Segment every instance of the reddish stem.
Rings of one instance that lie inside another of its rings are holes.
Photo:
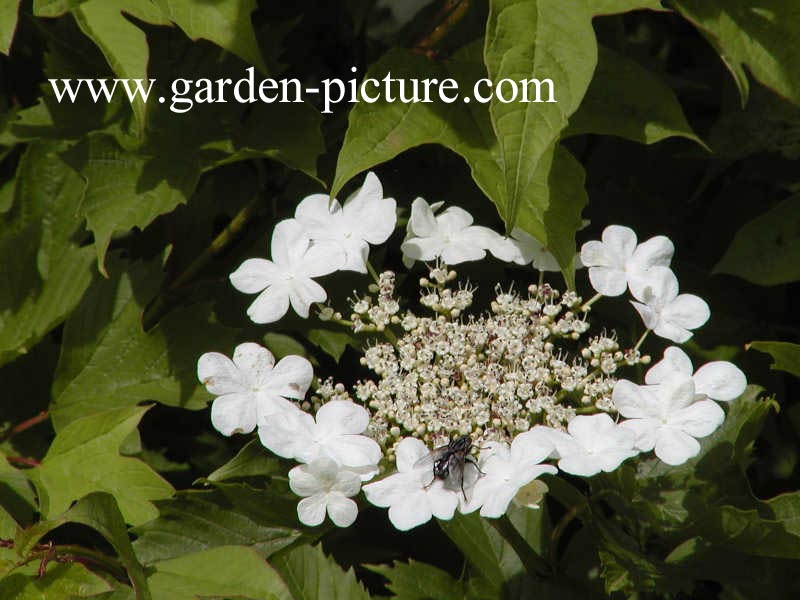
[[[28,466],[33,467],[37,467],[42,465],[38,460],[31,458],[25,457],[21,457],[7,456],[6,459],[10,464],[16,464]]]
[[[28,429],[40,423],[49,419],[49,411],[41,411],[40,413],[16,425],[2,434],[0,437],[0,442],[3,442]]]

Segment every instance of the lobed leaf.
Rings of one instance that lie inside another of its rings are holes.
[[[73,421],[60,430],[39,466],[28,472],[38,492],[40,509],[45,518],[50,519],[66,510],[72,502],[92,492],[107,492],[115,497],[125,521],[134,525],[142,524],[156,517],[159,513],[152,501],[170,497],[174,491],[172,486],[140,460],[119,455],[119,447],[132,434],[148,407],[129,407],[86,416]]]

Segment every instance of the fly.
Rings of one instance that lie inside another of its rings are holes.
[[[430,463],[432,467],[432,479],[428,487],[437,479],[442,480],[445,488],[455,491],[461,490],[465,500],[467,499],[464,487],[464,477],[466,465],[472,465],[479,474],[483,474],[474,458],[469,453],[473,444],[470,435],[464,435],[453,440],[447,444],[436,448],[427,455],[417,461],[414,467],[420,467]]]

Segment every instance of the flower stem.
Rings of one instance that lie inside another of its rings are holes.
[[[48,419],[49,415],[48,411],[41,411],[40,413],[14,426],[3,433],[0,437],[0,442],[4,442],[18,434]]]
[[[377,272],[374,268],[369,260],[367,260],[366,263],[367,268],[369,273],[373,278],[376,284],[380,284],[380,280],[379,276]]]
[[[544,283],[544,279],[545,273],[542,269],[539,273],[538,284],[538,285],[537,289],[541,289]]]
[[[496,519],[488,519],[489,522],[515,551],[529,574],[535,577],[549,577],[552,573],[550,566],[542,557],[537,554],[534,550],[522,536],[510,520],[505,514]]]
[[[603,297],[603,294],[598,293],[589,300],[582,305],[580,309],[583,312],[587,312],[593,304]]]
[[[143,325],[146,330],[154,326],[169,309],[170,305],[175,302],[177,290],[191,280],[212,258],[218,254],[236,239],[255,214],[262,201],[260,197],[256,197],[236,214],[229,223],[185,270],[164,289],[149,308],[145,312],[143,319]]]
[[[633,349],[634,351],[638,351],[644,341],[650,332],[652,330],[648,329],[644,331],[644,332],[639,339]]]

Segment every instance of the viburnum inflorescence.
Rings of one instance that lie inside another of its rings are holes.
[[[585,302],[574,290],[558,291],[541,280],[520,291],[498,284],[488,307],[475,307],[475,287],[460,281],[449,265],[484,259],[488,253],[507,262],[550,270],[556,263],[545,247],[517,228],[509,238],[474,223],[471,215],[459,207],[446,208],[415,199],[402,248],[406,267],[418,261],[434,261],[419,282],[419,298],[397,297],[395,271],[377,274],[368,262],[369,245],[386,241],[395,227],[395,201],[383,197],[381,182],[370,172],[363,186],[343,205],[318,195],[303,199],[294,217],[277,224],[272,241],[272,260],[248,259],[230,278],[239,291],[260,294],[247,313],[260,324],[280,319],[291,304],[303,318],[314,301],[318,318],[341,325],[364,337],[361,362],[373,375],[344,385],[344,372],[318,381],[311,398],[305,399],[314,371],[303,356],[284,357],[277,365],[269,351],[253,343],[237,346],[232,360],[215,352],[201,356],[197,376],[216,398],[212,407],[212,424],[224,435],[257,431],[261,443],[274,454],[300,463],[289,472],[290,488],[301,497],[297,517],[308,526],[319,525],[327,514],[336,526],[349,526],[357,519],[356,497],[362,488],[368,502],[389,509],[389,520],[400,530],[413,528],[433,518],[451,519],[456,511],[497,519],[512,503],[535,508],[547,488],[536,478],[561,471],[583,477],[611,471],[639,453],[651,451],[668,465],[683,464],[701,450],[697,439],[710,435],[725,419],[721,404],[739,397],[747,385],[743,372],[729,362],[715,361],[695,370],[688,356],[674,345],[646,374],[643,385],[628,379],[651,360],[639,350],[648,333],[682,344],[711,316],[707,304],[696,296],[679,292],[677,278],[669,267],[675,247],[662,235],[640,243],[632,229],[615,225],[606,228],[600,241],[586,242],[574,264],[586,266],[596,295]],[[595,321],[592,305],[604,296],[620,296],[629,290],[646,329],[634,346],[623,346],[614,332]],[[335,307],[318,304],[328,296],[315,279],[338,270],[369,271],[376,280],[351,299],[348,319]],[[434,467],[436,456],[453,456],[441,447],[469,435],[461,466],[461,473],[451,477],[449,461]]]

